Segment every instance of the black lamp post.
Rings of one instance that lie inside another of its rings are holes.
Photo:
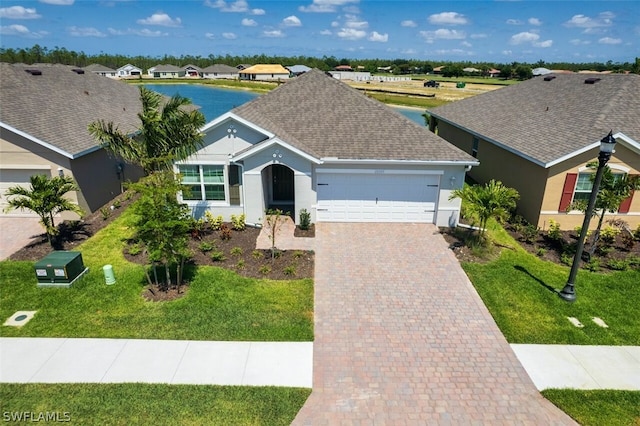
[[[575,255],[573,261],[569,277],[567,282],[563,289],[558,293],[561,298],[568,302],[573,302],[577,299],[574,287],[575,280],[581,259],[584,247],[584,243],[597,198],[604,168],[614,151],[614,147],[616,143],[615,139],[612,135],[612,130],[611,132],[600,141],[600,152],[598,158],[598,166],[583,223],[578,241]]]

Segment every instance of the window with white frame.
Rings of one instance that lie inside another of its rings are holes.
[[[593,188],[593,181],[594,173],[590,171],[586,171],[584,172],[580,172],[578,175],[574,192],[573,201],[583,201],[588,202],[591,192]],[[613,173],[614,181],[620,179],[625,173]]]
[[[224,172],[224,165],[178,165],[179,171],[182,176],[182,184],[188,187],[190,191],[183,191],[183,200],[198,201],[225,201]]]

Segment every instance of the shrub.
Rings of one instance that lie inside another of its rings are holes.
[[[539,232],[539,228],[536,226],[532,224],[527,224],[524,228],[522,232],[522,235],[525,242],[530,243],[534,243],[537,237]]]
[[[624,259],[610,259],[607,263],[607,267],[613,270],[624,271],[628,269],[630,265],[629,264],[628,260]]]
[[[305,209],[301,209],[299,215],[300,221],[299,228],[302,230],[307,230],[310,228],[311,222],[311,214]]]
[[[543,257],[546,253],[546,249],[539,247],[536,251],[536,255],[540,257]]]
[[[215,250],[217,251],[212,252],[211,257],[212,261],[217,262],[226,260],[226,257],[224,256],[224,252],[219,250]]]
[[[191,226],[191,234],[193,238],[195,238],[200,239],[204,231],[206,224],[205,220],[202,218],[198,219],[192,219]]]
[[[599,245],[596,250],[598,254],[599,255],[604,257],[611,253],[613,250],[614,252],[614,247],[607,245]]]
[[[141,253],[142,252],[142,248],[140,244],[139,243],[135,243],[128,247],[128,253],[133,256],[135,256]]]
[[[552,239],[553,240],[559,240],[562,238],[562,234],[560,230],[560,224],[556,221],[552,219],[549,222],[549,224],[548,237]]]
[[[633,235],[628,233],[624,233],[622,237],[622,242],[625,248],[625,249],[630,251],[634,246],[636,241]]]
[[[114,207],[112,208],[119,209],[121,206],[121,201],[119,200],[115,200],[112,205]]]
[[[299,259],[303,257],[304,255],[304,253],[302,251],[298,250],[293,253],[293,256],[295,259]]]
[[[582,226],[577,226],[574,228],[575,234],[576,232],[576,237],[579,237],[580,234],[582,229]],[[587,238],[592,234],[592,230],[588,230],[585,237],[587,237]]]
[[[600,234],[604,242],[608,244],[612,244],[615,240],[616,236],[620,234],[621,230],[618,228],[611,226],[606,226],[601,230],[601,234]]]
[[[259,272],[263,275],[268,275],[271,271],[272,270],[270,265],[263,265],[259,268]]]
[[[206,220],[209,224],[212,230],[219,230],[224,221],[223,216],[220,215],[215,217],[213,215],[210,211],[206,211],[204,214]]]
[[[629,255],[626,260],[629,264],[630,267],[636,268],[640,267],[640,256],[633,255]]]
[[[233,256],[239,256],[243,254],[243,252],[242,248],[238,247],[234,247],[230,250],[230,254]]]
[[[561,262],[566,265],[571,265],[573,261],[573,256],[567,253],[562,253],[560,259]]]
[[[207,252],[212,251],[215,247],[215,245],[209,242],[205,241],[204,240],[201,244],[200,242],[199,249],[203,252]]]
[[[253,258],[256,259],[260,259],[264,257],[264,253],[259,250],[253,250],[252,255]]]
[[[245,267],[245,260],[243,259],[239,259],[236,265],[236,268],[239,269],[244,269]]]
[[[637,228],[633,231],[633,235],[636,240],[640,240],[640,223]]]
[[[219,229],[220,233],[220,237],[223,241],[232,239],[231,238],[231,230],[227,225],[223,224],[222,224]]]
[[[585,269],[586,269],[592,272],[597,272],[600,268],[600,261],[597,259],[591,259],[590,261],[585,264]]]
[[[291,265],[284,268],[283,273],[288,276],[294,276],[296,273],[296,269],[295,265]]]
[[[238,215],[240,216],[231,215],[232,228],[237,231],[242,231],[244,230],[246,226],[245,219],[246,218],[245,214]]]
[[[106,207],[102,207],[100,210],[101,215],[103,220],[107,220],[110,216],[111,215],[111,211],[110,209]]]

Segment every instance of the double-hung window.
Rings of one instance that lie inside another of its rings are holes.
[[[578,175],[573,198],[573,202],[580,201],[584,201],[588,202],[591,193],[593,188],[593,181],[592,181],[594,174],[593,172],[582,172],[578,174]],[[619,173],[614,173],[613,176],[614,182],[622,178],[623,174]]]
[[[178,165],[179,171],[182,176],[182,184],[188,187],[190,191],[183,191],[183,200],[200,201],[225,201],[224,169],[224,165]]]

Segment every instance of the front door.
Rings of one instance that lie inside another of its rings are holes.
[[[294,201],[294,174],[292,169],[282,165],[275,164],[272,167],[273,201],[282,203],[286,202],[290,203]]]

